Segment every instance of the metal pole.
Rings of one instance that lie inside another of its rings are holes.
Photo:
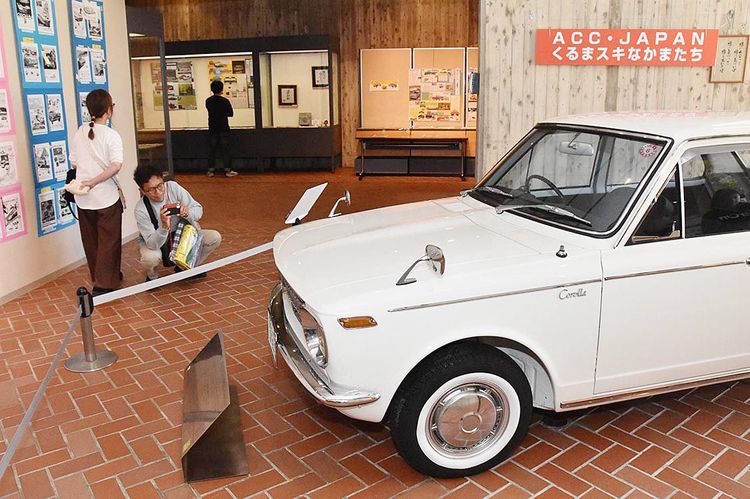
[[[91,315],[94,309],[93,297],[85,287],[79,287],[76,293],[79,299],[81,314],[81,330],[84,348],[84,352],[73,356],[66,361],[64,365],[69,371],[78,372],[91,372],[100,370],[113,364],[117,360],[117,356],[114,352],[107,350],[96,350],[95,343],[91,319]]]

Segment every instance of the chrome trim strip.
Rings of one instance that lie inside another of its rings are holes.
[[[592,279],[588,280],[580,281],[526,289],[507,292],[497,293],[453,300],[400,307],[389,309],[388,312],[398,312],[426,308],[476,301],[523,294],[541,291],[545,291],[554,289],[571,287],[596,283],[600,283],[602,279]]]
[[[634,273],[611,276],[605,276],[603,280],[607,281],[638,277],[672,273],[695,270],[699,270],[737,265],[746,265],[746,261],[740,261],[724,262],[715,264],[699,265],[668,269],[664,269],[652,271]]]
[[[560,408],[566,410],[580,409],[592,406],[607,404],[640,398],[649,397],[655,395],[677,391],[696,388],[709,385],[728,382],[737,381],[750,377],[750,370],[746,370],[739,373],[713,377],[701,380],[670,384],[666,386],[643,389],[611,395],[604,395],[584,400],[560,403]]]
[[[339,385],[321,378],[312,367],[311,361],[306,358],[304,349],[299,345],[295,336],[288,331],[286,326],[287,322],[284,313],[282,295],[283,293],[281,283],[274,288],[271,294],[268,306],[269,317],[275,332],[274,337],[269,338],[269,345],[273,352],[278,349],[291,371],[307,391],[313,395],[318,401],[327,406],[336,408],[360,406],[374,402],[381,398],[379,393],[363,391]]]

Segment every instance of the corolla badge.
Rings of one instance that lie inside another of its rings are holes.
[[[579,298],[587,296],[586,290],[582,288],[578,288],[578,289],[574,291],[565,288],[560,291],[559,296],[559,300],[565,300],[575,298]]]

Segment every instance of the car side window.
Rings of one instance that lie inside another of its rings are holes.
[[[657,241],[676,239],[681,238],[681,221],[680,196],[677,169],[676,167],[669,179],[653,202],[630,240],[630,244],[638,244]]]
[[[748,157],[749,146],[745,149],[727,150],[714,152],[708,151],[700,151],[693,155],[688,154],[683,159],[682,169],[684,178],[686,234],[688,238],[744,231],[750,230],[750,174],[744,159]]]

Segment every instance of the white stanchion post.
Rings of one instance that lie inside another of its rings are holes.
[[[104,349],[97,350],[95,344],[93,329],[91,322],[91,315],[94,309],[94,304],[93,297],[85,287],[81,287],[77,290],[80,306],[80,320],[84,351],[69,358],[64,364],[66,369],[73,372],[91,372],[103,369],[115,363],[118,357],[114,352]]]

